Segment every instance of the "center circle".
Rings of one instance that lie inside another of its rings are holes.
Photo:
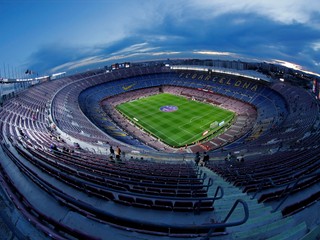
[[[176,106],[171,105],[168,105],[160,107],[160,111],[167,112],[173,112],[178,110],[178,107]]]

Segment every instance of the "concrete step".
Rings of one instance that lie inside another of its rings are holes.
[[[284,229],[289,229],[289,230],[295,227],[296,227],[295,223],[292,218],[280,218],[282,219],[275,220],[269,223],[260,225],[261,226],[252,226],[253,221],[252,223],[251,221],[244,224],[240,226],[238,226],[242,228],[235,227],[231,229],[233,233],[232,234],[233,239],[258,240],[256,239],[267,239],[275,236],[282,233]]]
[[[260,214],[256,214],[256,216],[251,216],[250,212],[249,214],[249,218],[246,223],[235,228],[242,229],[251,228],[260,227],[264,225],[272,223],[279,220],[282,216],[281,213],[272,213],[272,214],[269,212],[263,212],[259,215]]]
[[[313,229],[310,230],[305,236],[301,237],[301,240],[309,240],[320,239],[320,225],[319,225]]]
[[[259,216],[264,215],[267,213],[271,213],[269,212],[273,209],[271,207],[265,208],[254,208],[249,207],[249,213],[250,219],[252,218],[261,217]],[[215,214],[223,216],[226,216],[231,208],[232,207],[226,208],[220,208],[215,205]],[[240,207],[239,207],[234,211],[233,215],[241,217],[243,216],[243,209]]]
[[[302,238],[307,232],[307,226],[305,222],[301,222],[301,223],[297,225],[293,228],[287,229],[287,231],[284,231],[279,234],[276,235],[270,238],[267,239],[270,240],[297,240]]]
[[[212,178],[214,183],[213,187],[208,191],[213,196],[217,185],[220,186],[224,189],[224,195],[223,199],[217,200],[214,205],[215,209],[214,213],[217,219],[223,220],[230,210],[236,200],[241,199],[248,203],[249,209],[249,218],[246,223],[242,224],[242,225],[229,228],[228,231],[230,234],[228,239],[263,239],[275,237],[279,235],[281,238],[282,228],[290,229],[295,226],[295,221],[290,218],[283,219],[281,212],[271,213],[272,207],[259,204],[256,199],[249,199],[252,197],[244,193],[238,188],[227,182],[217,174],[206,168],[201,169],[207,174],[207,176]],[[244,218],[244,212],[241,206],[239,205],[229,219],[228,222],[236,222]],[[300,230],[296,232],[298,236],[303,230],[303,226],[299,226]],[[292,236],[297,236],[293,234]]]

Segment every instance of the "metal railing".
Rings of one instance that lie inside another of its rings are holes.
[[[304,176],[301,177],[292,182],[288,183],[286,187],[282,193],[281,192],[280,198],[284,197],[283,198],[275,208],[271,211],[272,213],[277,211],[283,203],[287,200],[289,196],[292,192],[294,190],[295,190],[299,182],[306,179],[316,176],[320,176],[320,171]],[[277,185],[270,179],[272,185],[276,187],[281,187],[281,185]],[[293,183],[292,187],[290,189],[290,185]],[[282,186],[285,185],[287,184],[282,184]]]
[[[229,212],[225,218],[221,223],[216,223],[211,225],[208,234],[200,240],[209,240],[212,234],[216,228],[223,228],[240,225],[244,223],[248,220],[249,216],[249,209],[247,203],[241,199],[237,199],[234,203],[232,207],[229,211]],[[239,204],[243,205],[244,215],[243,219],[240,220],[235,222],[227,223],[227,222],[234,211],[238,205]]]
[[[295,190],[299,182],[300,182],[303,180],[316,176],[320,175],[320,174],[319,170],[318,172],[312,173],[308,175],[303,176],[288,183],[279,184],[273,183],[275,182],[271,179],[273,178],[268,178],[264,181],[259,184],[256,192],[252,195],[251,200],[255,198],[259,192],[260,193],[262,190],[264,185],[268,184],[268,183],[274,187],[285,187],[282,192],[278,197],[279,199],[283,198],[282,199],[279,203],[271,212],[272,213],[276,212],[281,206],[288,198],[291,193]]]

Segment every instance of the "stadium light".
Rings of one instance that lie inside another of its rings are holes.
[[[35,78],[35,80],[39,80],[48,78],[50,76],[43,76]]]
[[[52,77],[60,76],[61,75],[66,74],[66,72],[59,72],[61,73],[56,73],[52,74]]]

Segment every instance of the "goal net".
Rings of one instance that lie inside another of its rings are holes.
[[[218,122],[216,121],[210,124],[210,128],[216,128],[218,126]]]

